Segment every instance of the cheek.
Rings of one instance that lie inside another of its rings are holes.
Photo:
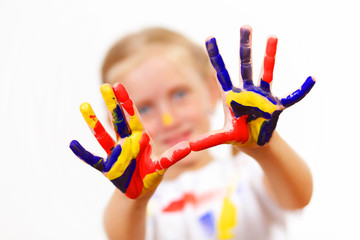
[[[201,99],[195,99],[180,108],[178,108],[178,112],[179,118],[180,119],[185,122],[189,122],[194,125],[198,128],[200,128],[205,129],[201,131],[203,131],[208,129],[208,118],[205,104],[201,104]]]
[[[143,116],[142,119],[143,126],[146,131],[151,135],[149,136],[155,137],[157,134],[159,129],[156,117],[146,116],[148,117]]]

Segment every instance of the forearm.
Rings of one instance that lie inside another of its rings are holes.
[[[297,209],[305,207],[311,199],[313,186],[311,173],[308,167],[302,159],[279,135],[275,130],[269,143],[263,147],[259,148],[244,148],[243,151],[257,160],[264,172],[264,182],[270,196],[282,207],[288,209]]]
[[[128,198],[118,190],[115,191],[110,200],[105,211],[104,217],[104,221],[105,229],[109,239],[142,240],[145,238],[146,218],[146,209],[148,201],[148,197],[134,200]]]

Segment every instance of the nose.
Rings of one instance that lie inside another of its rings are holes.
[[[162,114],[162,122],[164,126],[170,126],[173,122],[174,121],[172,115],[168,112],[166,112]]]

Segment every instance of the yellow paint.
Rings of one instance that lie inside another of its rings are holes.
[[[229,239],[234,237],[232,230],[235,227],[236,223],[236,209],[234,205],[228,197],[226,197],[223,204],[222,211],[220,217],[219,223],[218,224],[219,234],[218,238],[221,239]]]
[[[145,189],[149,189],[153,187],[158,185],[161,182],[163,174],[165,173],[165,170],[159,170],[155,172],[147,175],[145,177],[143,180],[144,187]]]
[[[108,180],[112,180],[121,176],[130,163],[132,159],[136,158],[139,152],[140,148],[140,144],[139,144],[142,133],[136,132],[129,137],[125,139],[124,143],[122,145],[122,150],[120,155],[118,159],[110,170],[107,175]]]
[[[103,84],[100,88],[100,90],[106,105],[109,111],[113,111],[116,107],[118,105],[117,100],[114,93],[112,88],[111,85],[107,84]]]
[[[263,123],[266,120],[263,118],[258,118],[248,123],[249,133],[249,138],[247,142],[248,143],[257,143],[260,132],[261,127]]]
[[[172,124],[173,120],[172,116],[170,114],[166,113],[162,115],[162,120],[165,126],[168,126]]]
[[[84,119],[90,128],[94,130],[95,126],[98,121],[94,112],[90,104],[85,102],[80,105],[80,110],[82,114]]]
[[[254,92],[249,91],[239,92],[241,93],[231,91],[230,90],[226,96],[226,101],[229,107],[231,102],[232,101],[236,101],[236,102],[245,106],[256,107],[263,111],[268,113],[272,113],[276,110],[276,106],[267,99],[264,97]]]
[[[134,115],[130,117],[129,122],[128,122],[130,130],[133,131],[141,131],[141,132],[143,131],[143,127],[136,113]]]

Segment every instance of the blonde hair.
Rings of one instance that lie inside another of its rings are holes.
[[[213,74],[208,57],[204,49],[180,34],[170,30],[162,28],[149,28],[127,35],[115,43],[108,51],[103,62],[102,69],[102,80],[104,83],[109,82],[109,71],[116,65],[120,65],[130,60],[133,64],[140,61],[153,52],[149,53],[149,51],[155,49],[166,55],[173,60],[184,61],[184,55],[188,62],[200,76],[203,79],[209,79],[210,75]],[[131,70],[129,64],[124,64],[127,71]]]

